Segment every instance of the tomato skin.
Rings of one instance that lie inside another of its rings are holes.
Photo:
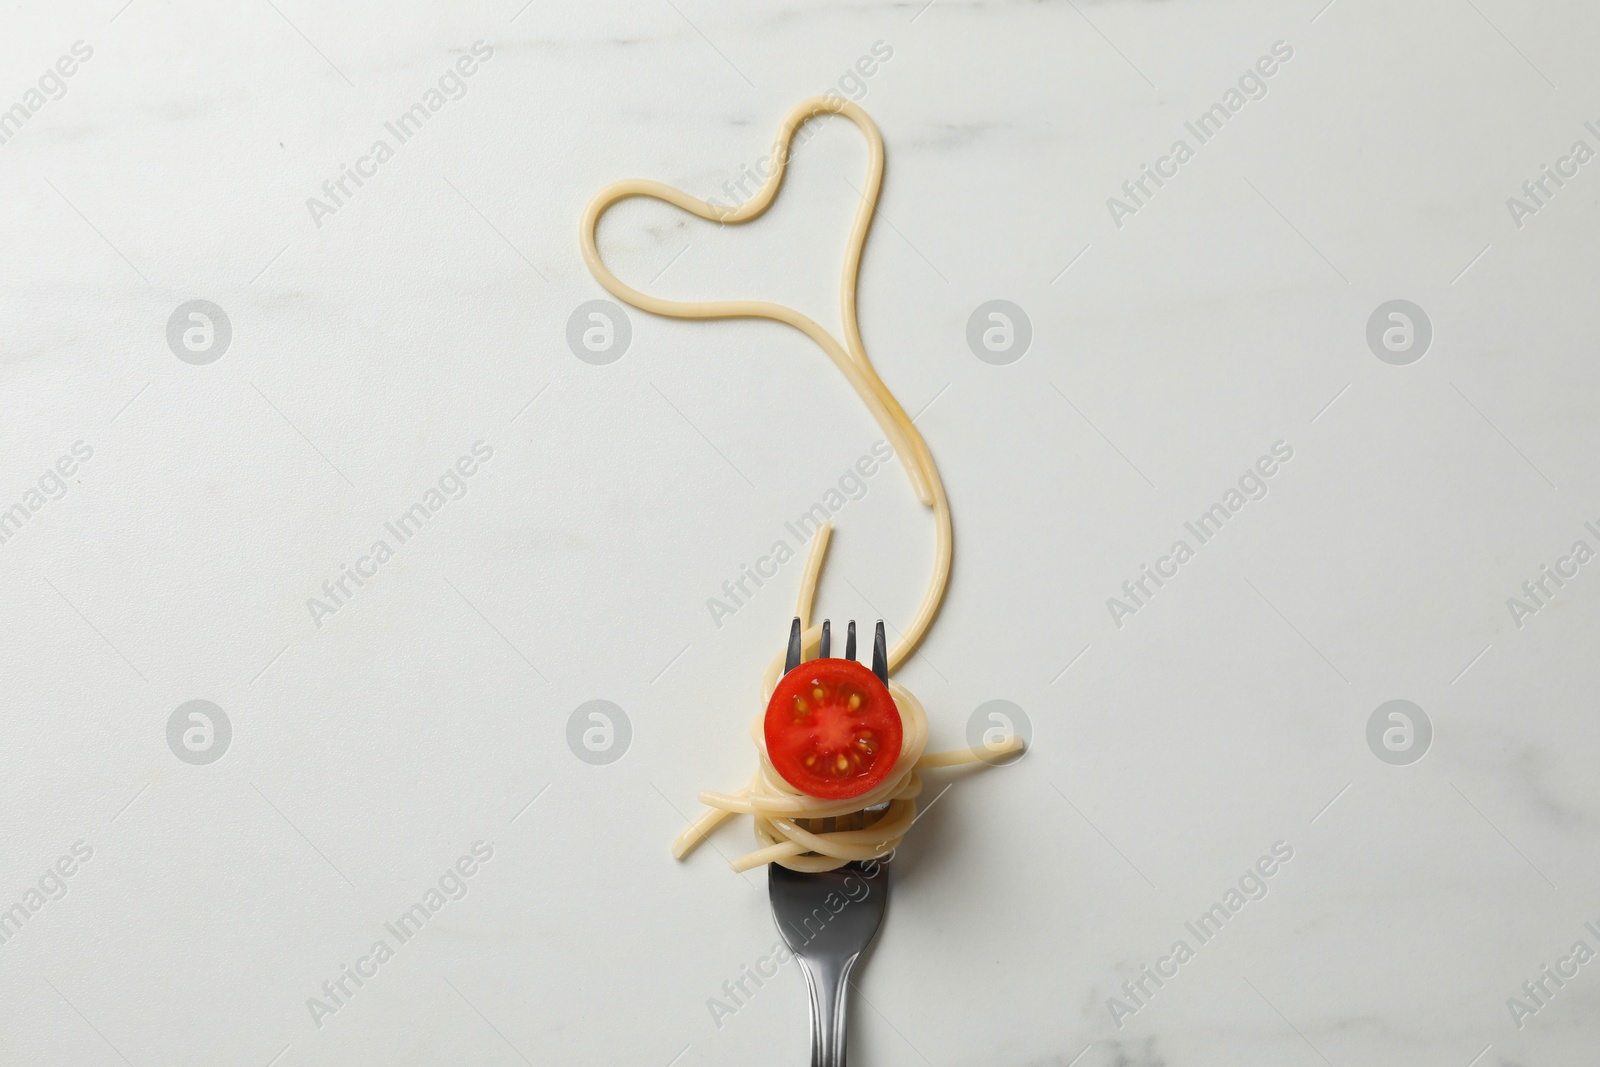
[[[774,690],[764,719],[764,734],[769,762],[784,780],[801,792],[820,799],[839,800],[863,795],[884,782],[898,761],[903,743],[902,718],[887,687],[866,667],[852,660],[830,658],[806,661],[785,675]]]

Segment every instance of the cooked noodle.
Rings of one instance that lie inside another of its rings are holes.
[[[580,232],[583,254],[592,274],[616,297],[645,311],[683,319],[763,318],[794,326],[824,350],[866,403],[901,458],[919,500],[932,509],[935,527],[934,572],[913,619],[887,653],[891,673],[915,650],[938,611],[948,583],[951,560],[951,514],[939,472],[920,433],[876,373],[864,349],[857,321],[856,292],[861,256],[881,186],[884,162],[883,138],[872,120],[854,103],[834,97],[812,97],[792,108],[778,130],[771,174],[750,201],[732,208],[715,205],[653,180],[634,179],[606,185],[585,208]],[[824,112],[849,118],[863,133],[870,149],[865,184],[846,247],[840,292],[843,344],[810,318],[787,306],[759,300],[673,301],[651,296],[622,283],[603,263],[594,239],[600,218],[615,202],[632,197],[656,198],[709,221],[735,225],[757,218],[769,208],[786,172],[792,138],[799,125]],[[916,799],[923,789],[919,771],[998,757],[1023,747],[1017,737],[979,752],[968,749],[925,755],[928,730],[925,709],[911,692],[892,679],[888,685],[903,721],[902,752],[888,777],[874,789],[857,797],[831,801],[799,793],[774,770],[765,751],[763,716],[758,714],[751,729],[762,763],[748,786],[732,794],[705,792],[699,798],[709,809],[675,840],[672,853],[681,859],[730,813],[751,814],[760,848],[733,862],[739,872],[770,862],[801,871],[831,870],[852,861],[880,858],[893,851],[916,817]],[[804,657],[818,650],[821,628],[810,621],[817,582],[832,526],[825,523],[813,537],[795,613],[802,619]],[[763,674],[762,712],[783,672],[784,653],[779,652]]]

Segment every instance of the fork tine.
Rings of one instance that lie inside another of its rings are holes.
[[[785,674],[799,666],[801,659],[802,634],[800,617],[795,616],[791,625],[785,664]]]
[[[888,670],[885,632],[883,620],[878,620],[876,627],[874,641],[872,671],[883,683],[888,684]]]
[[[831,625],[830,620],[824,619],[822,627],[819,650],[819,654],[820,658],[830,658],[831,650]]]
[[[854,620],[850,620],[848,623],[844,658],[853,661],[856,659],[856,625]]]

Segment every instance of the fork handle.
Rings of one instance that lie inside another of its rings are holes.
[[[847,1009],[848,978],[858,956],[851,956],[843,961],[797,957],[806,980],[810,997],[811,1039],[811,1054],[810,1067],[846,1067]]]

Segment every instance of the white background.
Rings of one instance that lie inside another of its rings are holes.
[[[19,900],[76,840],[94,854],[0,949],[0,1063],[33,1065],[726,1064],[806,1062],[805,994],[790,967],[718,1027],[707,1003],[774,942],[762,874],[727,870],[752,839],[739,819],[681,865],[666,850],[704,788],[735,788],[749,775],[758,672],[787,631],[798,561],[717,627],[706,604],[869,449],[879,433],[838,372],[801,336],[772,324],[666,322],[632,311],[630,348],[605,367],[579,361],[565,342],[572,309],[602,295],[576,250],[581,206],[606,181],[651,176],[708,197],[767,151],[779,117],[885,42],[894,53],[863,85],[890,162],[860,289],[867,349],[931,443],[955,508],[956,568],[943,613],[901,678],[929,707],[936,749],[958,746],[978,704],[1011,699],[1032,719],[1033,751],[1011,767],[930,775],[930,795],[953,782],[901,849],[890,911],[852,1001],[853,1063],[864,1065],[1521,1065],[1574,1063],[1600,1039],[1600,962],[1588,965],[1519,1029],[1506,1001],[1600,922],[1596,703],[1600,576],[1587,566],[1519,628],[1506,602],[1600,520],[1595,224],[1600,162],[1590,163],[1519,229],[1505,202],[1600,120],[1591,5],[1500,0],[830,5],[659,0],[426,4],[108,0],[10,6],[0,38],[0,108],[17,101],[79,39],[94,55],[0,150],[0,508],[17,501],[79,440],[94,456],[0,550],[0,908]],[[626,205],[606,221],[601,245],[624,278],[674,298],[769,295],[836,325],[835,274],[865,155],[854,128],[835,120],[804,148],[770,216],[726,233],[659,206]],[[819,611],[904,625],[931,567],[932,524],[893,462],[839,516]],[[1278,440],[1295,456],[1137,615],[1114,626],[1106,604]],[[306,1004],[478,840],[495,852],[456,900],[319,1027]],[[1295,858],[1136,1014],[1114,1022],[1106,1003],[1279,840]],[[478,440],[494,458],[335,615],[314,623],[306,604]],[[1106,203],[1279,40],[1294,56],[1138,213],[1115,226]],[[306,205],[479,40],[494,55],[394,158],[319,226]],[[994,297],[1026,309],[1034,341],[1019,362],[993,367],[966,347],[968,315]],[[1422,706],[1435,735],[1421,762],[1392,767],[1367,748],[1367,718],[1391,698]],[[591,767],[567,749],[567,716],[591,698],[617,702],[633,724],[623,759]],[[1393,367],[1367,348],[1367,317],[1397,297],[1424,308],[1435,336],[1421,361]],[[167,718],[192,698],[223,707],[234,732],[222,759],[196,767],[168,749]],[[220,360],[191,366],[167,347],[167,318],[193,298],[221,305],[234,334]]]

